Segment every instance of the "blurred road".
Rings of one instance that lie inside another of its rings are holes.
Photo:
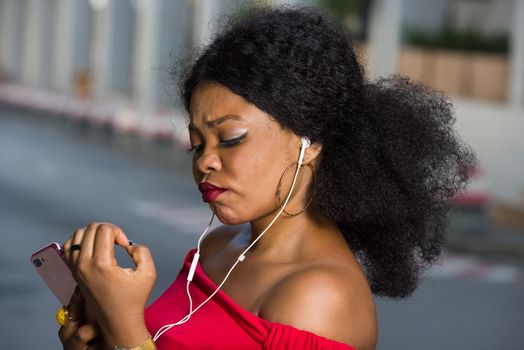
[[[209,220],[209,210],[201,201],[188,169],[189,157],[183,152],[173,152],[173,161],[163,162],[117,149],[101,139],[86,138],[72,129],[23,113],[10,110],[0,110],[0,228],[4,243],[0,249],[0,329],[3,349],[59,349],[54,318],[58,303],[29,263],[29,254],[51,241],[63,242],[75,229],[93,221],[110,221],[120,225],[133,240],[147,244],[153,250],[159,275],[153,297],[157,296],[173,279],[180,268],[181,260],[188,249],[196,244],[196,239]],[[524,267],[522,263],[447,253],[442,264],[432,270],[412,298],[401,301],[377,299],[380,327],[378,349],[418,350],[447,349],[486,349],[522,350],[524,345]],[[121,253],[118,260],[125,259]]]

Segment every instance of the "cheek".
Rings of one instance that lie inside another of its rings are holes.
[[[228,162],[224,163],[224,174],[231,180],[235,195],[231,203],[231,209],[247,221],[266,214],[270,211],[274,210],[277,204],[275,192],[283,169],[287,166],[281,156],[271,149],[267,149],[254,152],[243,152],[236,153],[234,157],[229,158]]]
[[[228,167],[227,172],[230,173],[235,182],[240,186],[240,190],[247,196],[252,196],[256,194],[260,194],[269,192],[273,192],[275,173],[275,168],[278,167],[279,160],[273,153],[266,150],[259,150],[256,152],[246,152],[246,154],[237,154]]]

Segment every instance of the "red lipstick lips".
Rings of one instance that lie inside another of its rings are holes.
[[[202,193],[202,197],[203,201],[207,202],[211,202],[215,200],[222,193],[226,191],[226,189],[223,189],[215,186],[207,182],[203,182],[198,185],[199,189]]]

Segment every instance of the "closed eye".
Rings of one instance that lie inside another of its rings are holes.
[[[241,143],[243,139],[247,136],[247,132],[238,137],[228,140],[226,140],[221,142],[221,145],[227,147],[232,147],[237,145]]]
[[[232,139],[226,140],[220,142],[220,145],[227,148],[232,147],[233,147],[240,144],[244,139],[247,136],[248,132],[247,132],[237,137]],[[195,151],[197,152],[202,150],[202,145],[201,144],[197,145],[194,145],[185,151],[189,153]]]
[[[199,151],[201,149],[201,145],[196,145],[192,146],[190,148],[186,149],[186,152],[190,153],[194,151]]]

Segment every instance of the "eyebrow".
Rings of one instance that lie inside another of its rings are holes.
[[[243,119],[242,118],[236,115],[226,115],[224,116],[213,120],[207,121],[205,122],[206,126],[210,128],[214,128],[223,123],[229,120],[235,120],[239,121]],[[198,130],[194,124],[190,123],[188,125],[188,129],[194,131]]]

